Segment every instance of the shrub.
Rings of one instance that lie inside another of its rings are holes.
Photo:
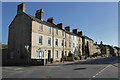
[[[80,57],[78,56],[74,56],[75,61],[76,60],[80,60]]]
[[[106,57],[108,55],[106,53],[102,53],[101,52],[102,56]]]
[[[68,57],[73,57],[74,55],[74,53],[73,55],[70,51],[68,54]]]
[[[97,55],[102,57],[102,54],[99,54]]]

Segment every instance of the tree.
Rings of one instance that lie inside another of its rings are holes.
[[[7,49],[8,47],[8,45],[6,44],[2,44],[2,49]]]

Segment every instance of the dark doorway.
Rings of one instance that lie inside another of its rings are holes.
[[[51,54],[51,50],[48,50],[48,60],[50,63]]]
[[[61,58],[61,62],[64,61],[64,52],[62,50]]]
[[[62,59],[64,56],[64,52],[62,50]]]
[[[90,55],[89,48],[89,42],[87,40],[87,50],[86,48],[87,53],[87,57],[91,56]]]

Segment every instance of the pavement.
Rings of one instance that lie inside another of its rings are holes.
[[[72,62],[67,63],[69,62],[67,62],[59,64],[55,64],[43,66],[8,66],[2,67],[2,74],[3,72],[2,77],[5,78],[89,78],[89,80],[91,80],[95,78],[116,78],[120,77],[118,75],[118,71],[119,67],[118,65],[120,57],[110,57],[108,58],[91,59],[87,60]]]

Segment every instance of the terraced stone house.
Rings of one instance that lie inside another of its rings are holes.
[[[71,53],[80,57],[82,58],[80,59],[86,59],[86,58],[91,56],[95,53],[105,53],[109,55],[111,49],[111,55],[113,51],[112,46],[110,47],[106,46],[101,43],[100,45],[94,43],[94,40],[85,35],[83,35],[82,31],[78,31],[77,29],[70,30],[70,26],[66,26],[64,27],[63,23],[54,24],[54,18],[52,17],[48,18],[46,22],[44,19],[44,13],[43,9],[36,10],[35,16],[30,15],[26,13],[26,4],[24,3],[22,3],[17,6],[17,13],[15,17],[9,26],[8,45],[8,53],[9,51],[8,55],[7,53],[8,63],[17,64],[33,64],[35,63],[44,64],[44,65],[49,63],[56,62],[60,62],[64,61],[64,57]],[[119,48],[117,48],[113,50],[116,54],[119,54],[120,51]]]
[[[31,62],[35,63],[34,62],[38,61],[42,64],[46,64],[52,61],[55,62],[60,62],[63,58],[64,56],[68,56],[68,52],[69,54],[70,52],[77,55],[82,55],[82,36],[79,31],[78,33],[76,29],[73,30],[73,32],[70,32],[70,26],[65,26],[67,27],[63,28],[64,27],[62,23],[54,24],[54,20],[53,17],[47,19],[49,20],[45,21],[44,20],[44,13],[43,9],[37,10],[35,16],[32,16],[26,13],[26,5],[27,4],[23,3],[17,6],[17,13],[14,19],[11,23],[9,27],[8,48],[9,53],[8,55],[10,60],[8,61],[16,64],[20,64],[24,63],[25,64],[30,64]]]

